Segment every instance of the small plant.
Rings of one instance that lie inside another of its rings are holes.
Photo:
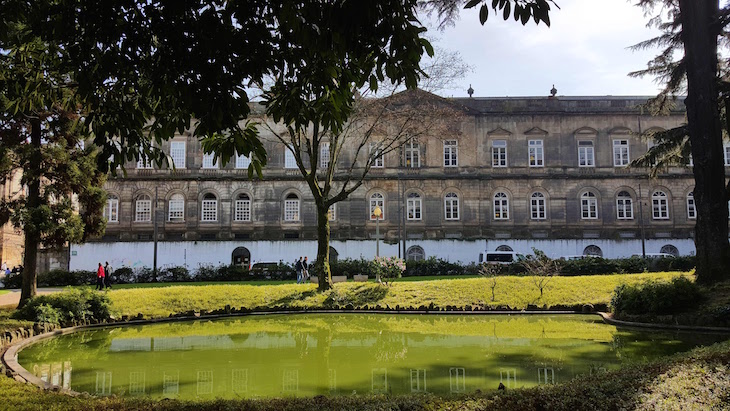
[[[549,282],[552,280],[553,276],[559,275],[560,271],[560,267],[559,262],[548,257],[544,252],[533,247],[532,248],[534,255],[529,257],[521,263],[532,277],[533,284],[540,290],[540,298],[542,298]]]
[[[396,257],[376,257],[372,262],[372,271],[376,274],[376,278],[379,283],[385,283],[386,285],[393,280],[401,277],[406,268],[404,260]]]
[[[479,268],[479,275],[489,279],[489,283],[492,295],[492,302],[496,301],[495,300],[495,291],[497,284],[497,277],[501,271],[500,266],[496,264],[492,264],[482,263]]]

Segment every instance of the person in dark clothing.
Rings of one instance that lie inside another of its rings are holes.
[[[97,277],[97,290],[103,290],[104,288],[105,273],[104,268],[101,263],[98,264]]]
[[[112,279],[111,274],[112,276],[112,268],[107,261],[104,266],[105,278],[105,284],[106,288],[111,288]]]
[[[296,261],[295,265],[295,269],[297,276],[297,284],[303,283],[303,263],[301,255],[299,259],[299,260]]]
[[[302,263],[303,277],[303,283],[310,280],[309,270],[308,257],[306,255]]]

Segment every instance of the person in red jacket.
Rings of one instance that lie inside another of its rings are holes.
[[[103,290],[104,286],[105,274],[104,268],[101,263],[99,263],[97,273],[97,290]]]

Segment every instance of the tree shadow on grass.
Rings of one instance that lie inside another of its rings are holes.
[[[363,284],[346,291],[340,290],[336,288],[331,290],[323,303],[325,307],[329,307],[346,306],[350,304],[354,307],[358,307],[375,304],[385,298],[388,292],[388,288],[381,285]]]
[[[294,301],[301,301],[314,296],[317,294],[317,290],[312,290],[308,291],[302,292],[297,292],[286,296],[274,301],[268,302],[269,306],[287,306],[291,305]]]

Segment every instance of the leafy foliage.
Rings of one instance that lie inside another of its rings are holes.
[[[388,284],[394,280],[401,277],[406,268],[404,260],[396,257],[375,257],[372,261],[372,270],[375,274],[378,281]]]
[[[658,315],[676,314],[696,307],[700,302],[702,297],[699,288],[695,283],[684,277],[676,277],[669,283],[660,283],[650,282],[638,285],[621,285],[617,287],[611,301],[614,313],[619,316],[629,314],[639,315],[643,314]]]
[[[68,325],[78,322],[93,320],[101,321],[108,319],[111,315],[111,302],[107,293],[95,291],[89,288],[70,289],[60,293],[39,296],[31,298],[23,307],[14,313],[13,318],[41,322],[49,322],[62,325]]]

